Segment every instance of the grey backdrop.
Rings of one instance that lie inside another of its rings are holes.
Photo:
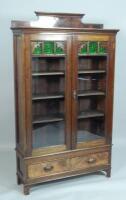
[[[10,29],[11,24],[11,20],[31,20],[36,19],[34,12],[36,10],[42,11],[63,12],[78,12],[85,13],[86,15],[83,20],[84,22],[104,23],[105,28],[119,28],[120,30],[117,36],[116,62],[115,79],[114,119],[113,124],[113,135],[114,141],[123,140],[125,136],[126,122],[126,21],[125,23],[126,15],[126,0],[103,0],[105,1],[97,0],[94,1],[90,0],[62,0],[64,1],[56,0],[20,0],[10,0],[12,1],[4,0],[5,1],[0,0],[1,7],[0,10],[0,148],[13,148],[15,145],[15,141],[14,108],[14,94],[13,71],[13,42],[12,33]]]

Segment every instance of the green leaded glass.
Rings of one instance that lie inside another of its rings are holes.
[[[98,53],[98,42],[94,41],[90,41],[89,44],[89,54],[93,54]]]
[[[54,54],[54,42],[52,41],[44,41],[44,54]]]
[[[59,41],[55,43],[55,54],[64,54],[64,42],[61,42]]]
[[[103,54],[106,53],[107,53],[107,47],[105,42],[100,42],[99,45],[99,53]]]
[[[32,53],[33,54],[38,55],[42,54],[42,43],[40,42],[33,42]]]
[[[88,47],[87,42],[84,42],[84,43],[80,45],[80,48],[79,53],[82,54],[87,54],[88,52]]]

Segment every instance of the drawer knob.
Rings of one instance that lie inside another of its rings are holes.
[[[95,163],[96,162],[96,158],[90,158],[86,161],[90,164]]]
[[[52,165],[48,165],[44,166],[43,170],[44,168],[44,171],[50,171],[54,168],[53,167]]]

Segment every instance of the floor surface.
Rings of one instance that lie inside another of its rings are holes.
[[[114,144],[113,148],[112,167],[112,177],[107,179],[104,175],[100,174],[87,175],[79,177],[56,182],[52,183],[48,183],[44,184],[31,188],[30,195],[24,197],[23,192],[22,185],[18,186],[16,183],[16,177],[15,172],[16,174],[15,154],[14,150],[10,151],[1,150],[0,153],[0,200],[22,200],[26,199],[31,200],[84,200],[113,200],[111,199],[118,200],[122,200],[126,199],[126,146],[123,142],[119,144]]]

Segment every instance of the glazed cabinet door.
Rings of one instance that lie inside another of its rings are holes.
[[[73,144],[73,148],[85,148],[93,146],[101,145],[105,144],[110,136],[111,132],[112,114],[112,99],[112,92],[113,88],[111,82],[113,82],[113,63],[111,62],[113,58],[113,54],[111,52],[111,43],[110,39],[112,39],[107,35],[91,35],[82,35],[74,36],[73,41],[73,55],[75,55],[72,66],[73,70],[72,89],[73,98],[72,99],[72,124]]]
[[[70,119],[71,111],[70,105],[71,93],[71,82],[69,78],[69,74],[71,73],[71,65],[70,61],[71,57],[71,41],[70,36],[65,35],[61,34],[50,34],[37,34],[31,35],[30,40],[30,52],[31,80],[31,101],[32,119],[31,117],[32,125],[32,129],[31,146],[33,155],[39,155],[63,151],[70,149],[71,143],[70,135],[71,131],[71,117]]]

